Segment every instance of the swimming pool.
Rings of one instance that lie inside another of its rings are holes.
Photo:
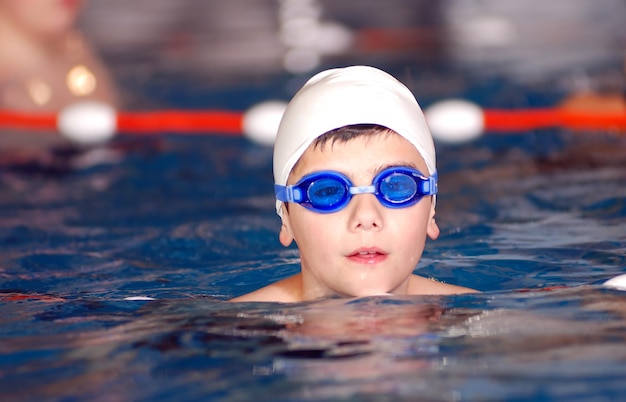
[[[429,242],[416,273],[483,290],[483,294],[443,297],[374,297],[355,300],[328,300],[291,305],[246,303],[234,305],[224,301],[297,272],[299,256],[294,248],[285,249],[276,241],[280,223],[275,214],[271,170],[271,149],[238,138],[168,135],[139,143],[122,139],[119,144],[127,149],[117,162],[74,170],[7,167],[0,171],[0,235],[3,250],[0,260],[0,391],[6,400],[453,400],[610,400],[622,397],[626,375],[626,294],[599,285],[626,269],[626,145],[624,137],[609,133],[573,133],[557,129],[508,135],[488,135],[467,145],[437,145],[440,186],[436,217],[443,233],[438,240]],[[492,84],[472,90],[468,97],[507,106],[520,94],[505,86]],[[551,103],[558,94],[526,92],[523,99],[531,104]],[[233,103],[244,103],[241,92],[232,89]],[[273,86],[263,90],[269,96],[279,92]]]

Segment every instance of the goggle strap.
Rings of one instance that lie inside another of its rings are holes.
[[[274,184],[276,199],[283,202],[293,202],[297,203],[302,201],[302,191],[298,187],[290,185],[291,186],[283,186],[278,184]]]
[[[437,186],[437,175],[435,174],[431,176],[426,179],[428,180],[422,181],[422,193],[425,195],[432,195],[436,194],[438,189]]]

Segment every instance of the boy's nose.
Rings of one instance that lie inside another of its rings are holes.
[[[350,215],[349,222],[349,227],[351,231],[368,230],[381,230],[383,227],[383,220],[381,212],[381,208],[384,208],[373,194],[359,194],[354,196],[353,196],[348,207]]]

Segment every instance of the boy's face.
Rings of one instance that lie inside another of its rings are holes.
[[[423,252],[426,235],[434,239],[438,236],[439,230],[434,220],[435,210],[430,196],[422,198],[418,203],[410,207],[394,209],[383,206],[373,194],[360,194],[354,196],[345,208],[334,213],[322,214],[310,211],[297,204],[290,203],[288,210],[283,207],[283,224],[280,234],[280,242],[287,247],[294,239],[300,251],[303,285],[303,298],[309,299],[332,295],[351,296],[358,297],[384,293],[403,294],[407,292],[409,279]],[[322,170],[333,170],[345,174],[355,186],[368,186],[379,171],[391,166],[412,166],[427,175],[428,169],[422,157],[413,145],[401,136],[392,133],[358,137],[347,142],[328,143],[322,148],[308,148],[289,177],[288,184],[294,184],[305,175]]]

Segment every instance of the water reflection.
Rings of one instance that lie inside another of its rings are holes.
[[[294,305],[259,303],[230,304],[206,298],[152,301],[80,300],[13,301],[2,320],[20,320],[27,328],[38,326],[38,333],[6,338],[0,349],[5,356],[17,356],[25,350],[40,356],[45,350],[52,360],[16,361],[21,373],[29,373],[32,389],[13,388],[7,396],[73,397],[86,398],[103,395],[131,400],[162,397],[175,391],[177,398],[212,397],[248,399],[262,392],[270,392],[275,400],[311,400],[390,395],[399,398],[445,399],[450,397],[503,399],[537,394],[532,386],[541,378],[544,396],[598,395],[598,391],[609,395],[621,389],[619,368],[626,356],[620,346],[626,341],[623,293],[592,287],[579,287],[548,292],[462,296],[453,298],[376,297],[348,300],[323,300]],[[581,383],[584,389],[562,389],[563,381]],[[21,378],[17,371],[4,372],[4,381]],[[615,376],[605,375],[610,367],[618,370]],[[38,376],[53,368],[55,375]],[[599,389],[587,387],[592,381]],[[47,327],[45,339],[40,331]]]

